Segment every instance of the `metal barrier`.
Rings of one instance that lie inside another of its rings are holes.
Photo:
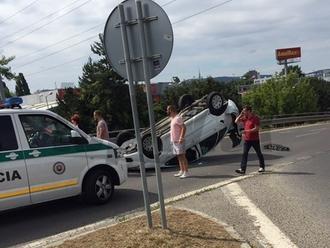
[[[296,114],[288,115],[290,114],[273,116],[274,117],[270,118],[261,119],[261,122],[262,126],[274,125],[289,124],[306,122],[323,121],[330,120],[330,112],[313,112],[311,113],[306,113]]]
[[[325,121],[330,120],[330,112],[328,111],[326,112],[313,112],[307,113],[293,114],[277,115],[270,118],[262,118],[261,121],[261,125],[264,126],[272,126],[290,124],[299,123],[310,122],[321,121]],[[134,133],[134,129],[123,129],[125,130],[121,130],[111,131],[109,133],[110,139],[112,142],[116,142],[116,139],[119,133],[126,132],[130,132]],[[141,128],[141,132],[147,128]],[[90,134],[91,136],[95,136],[95,134]]]

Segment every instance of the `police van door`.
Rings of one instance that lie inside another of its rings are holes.
[[[22,149],[17,132],[15,130],[11,115],[1,115],[0,118],[0,210],[3,210],[26,205],[31,204],[30,199],[28,181],[27,173]]]
[[[71,132],[71,128],[57,119],[49,115],[43,114],[22,114],[17,115],[21,125],[22,135],[26,137],[25,141],[27,148],[25,152],[27,170],[28,170],[32,203],[36,203],[80,194],[81,189],[80,185],[81,181],[81,176],[87,169],[87,161],[85,149],[85,144],[74,144]]]

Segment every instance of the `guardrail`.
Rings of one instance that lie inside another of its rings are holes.
[[[321,121],[325,121],[330,120],[330,113],[329,111],[327,112],[312,112],[308,113],[292,114],[276,115],[272,117],[262,118],[261,120],[261,124],[263,127],[266,126],[272,126],[290,124],[299,123],[310,122]],[[130,132],[134,133],[134,129],[126,129],[124,130],[118,130],[109,132],[110,137],[111,141],[115,141],[119,133],[126,132]],[[141,132],[146,129],[145,128],[141,128],[140,130]],[[95,134],[91,134],[89,135],[94,135],[95,137]]]
[[[287,124],[299,123],[306,122],[323,121],[330,120],[330,112],[313,112],[311,113],[292,114],[280,115],[274,116],[270,118],[261,119],[261,122],[262,126],[276,125]]]

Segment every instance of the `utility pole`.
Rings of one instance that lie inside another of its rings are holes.
[[[4,83],[2,79],[2,77],[0,74],[0,100],[4,100],[5,98],[5,92]]]

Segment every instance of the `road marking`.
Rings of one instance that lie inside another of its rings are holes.
[[[314,129],[310,130],[311,132],[320,131],[320,132],[323,131],[328,130],[325,128],[321,128],[319,129]]]
[[[299,135],[294,136],[297,138],[298,138],[311,135],[319,134],[321,132],[312,132],[310,133],[303,134]]]
[[[312,158],[312,156],[308,156],[310,155],[306,156],[298,157],[295,159],[298,161],[307,160]]]
[[[232,200],[238,205],[242,207],[247,210],[249,215],[253,218],[253,223],[259,230],[263,237],[259,236],[256,237],[262,245],[269,244],[265,247],[283,248],[284,247],[289,248],[289,247],[293,248],[297,248],[297,246],[273,223],[248,197],[242,190],[237,183],[232,183],[221,189],[226,195],[228,197]]]

